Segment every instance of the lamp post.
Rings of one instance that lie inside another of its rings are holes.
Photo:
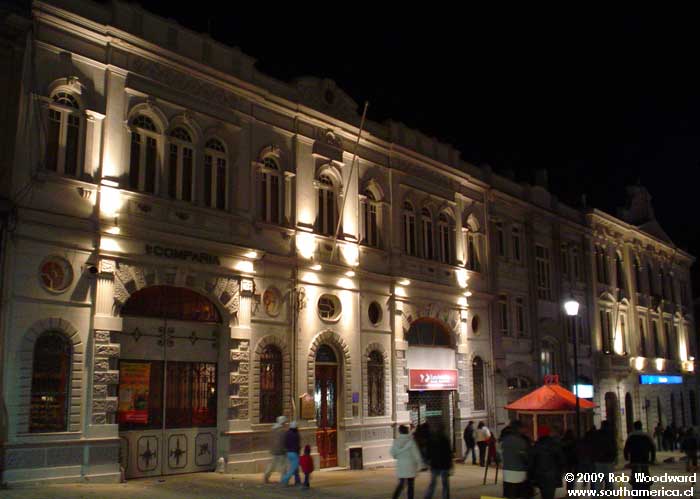
[[[576,424],[576,433],[577,439],[581,439],[580,428],[580,403],[578,391],[579,391],[578,364],[578,341],[576,323],[570,324],[570,325],[573,330],[573,343],[574,365],[574,388],[576,399],[576,408],[575,412]],[[576,317],[578,314],[579,306],[579,302],[572,298],[564,303],[564,307],[570,322],[572,317]]]

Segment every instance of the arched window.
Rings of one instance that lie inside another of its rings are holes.
[[[426,208],[421,209],[421,221],[422,247],[422,254],[423,258],[432,260],[434,257],[433,227],[432,213]]]
[[[68,426],[68,412],[70,393],[70,385],[72,346],[68,338],[60,332],[50,331],[41,334],[37,339],[34,348],[30,408],[29,432],[57,432],[66,431]]]
[[[467,230],[466,239],[466,245],[467,249],[466,262],[467,269],[476,272],[480,272],[481,268],[480,257],[481,249],[479,229],[473,217],[470,215],[466,225]]]
[[[144,115],[138,115],[132,119],[130,124],[131,134],[130,159],[129,186],[131,189],[148,193],[155,194],[157,185],[157,167],[159,131],[153,121],[148,117]]]
[[[439,244],[440,262],[449,264],[452,263],[452,249],[453,245],[452,236],[453,233],[451,221],[445,213],[440,213],[438,220]]]
[[[282,224],[282,212],[281,207],[283,206],[282,191],[282,172],[277,157],[272,155],[268,155],[263,158],[262,164],[259,169],[260,187],[260,191],[259,206],[261,219],[265,222],[273,224]]]
[[[222,210],[226,210],[227,204],[227,157],[225,147],[221,141],[215,138],[211,138],[205,143],[204,166],[204,202],[205,206]]]
[[[485,380],[484,371],[484,364],[482,359],[478,356],[473,359],[472,368],[473,392],[473,407],[475,411],[484,410],[486,409],[485,402],[485,389],[484,384]]]
[[[150,317],[196,322],[222,322],[221,317],[215,305],[205,297],[189,289],[173,286],[157,285],[144,288],[134,292],[122,307],[121,316]],[[226,297],[222,297],[222,301],[227,301]]]
[[[364,194],[365,197],[362,203],[363,236],[362,243],[372,247],[380,247],[379,238],[379,223],[378,219],[379,205],[378,201],[370,190],[366,190]]]
[[[46,169],[67,175],[78,176],[81,157],[82,123],[80,107],[76,98],[70,93],[63,91],[58,91],[52,96],[48,111],[48,120],[45,165]]]
[[[643,293],[642,286],[643,286],[642,279],[642,271],[643,271],[639,257],[635,257],[634,267],[635,275],[635,289],[637,293]]]
[[[190,133],[185,129],[181,127],[177,127],[170,132],[169,147],[168,172],[168,194],[171,198],[186,201],[192,201],[194,184],[193,179],[193,165],[194,157],[192,139]]]
[[[657,320],[652,319],[653,340],[654,342],[654,353],[656,357],[660,357],[662,353],[660,346],[661,341],[660,340],[658,328],[658,324]]]
[[[331,236],[335,234],[338,217],[338,213],[336,199],[336,189],[332,179],[329,175],[322,174],[319,178],[318,183],[318,202],[317,225],[317,231],[321,234]]]
[[[368,416],[372,417],[385,415],[385,396],[384,361],[383,355],[378,351],[374,350],[369,355],[367,362],[367,378],[368,400]]]
[[[546,340],[542,340],[541,347],[541,355],[540,363],[543,377],[549,375],[555,374],[556,368],[555,347],[550,341],[545,339]]]
[[[623,294],[626,290],[625,274],[624,272],[623,261],[619,253],[616,253],[616,284],[618,288]]]
[[[451,333],[446,325],[440,320],[426,317],[417,319],[412,323],[407,334],[407,340],[410,346],[429,346],[454,348],[455,342]]]
[[[277,417],[283,414],[283,392],[282,353],[279,348],[273,345],[267,345],[264,349],[260,356],[260,423],[274,423]]]
[[[404,249],[405,253],[410,256],[417,256],[416,229],[415,211],[410,202],[404,202],[403,207],[403,223]]]

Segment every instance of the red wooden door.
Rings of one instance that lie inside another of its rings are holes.
[[[315,377],[316,422],[317,426],[316,440],[320,458],[320,468],[336,467],[338,462],[337,455],[337,365],[316,365]]]

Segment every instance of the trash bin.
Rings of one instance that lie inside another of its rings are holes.
[[[363,461],[362,448],[350,448],[349,453],[350,451],[350,468],[353,470],[363,470]]]

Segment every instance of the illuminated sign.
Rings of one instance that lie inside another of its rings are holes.
[[[218,256],[209,254],[204,252],[199,252],[166,247],[155,245],[146,244],[145,247],[147,255],[171,259],[176,259],[212,265],[221,265]]]
[[[678,375],[655,375],[641,374],[640,377],[640,384],[650,385],[655,384],[682,384],[683,382],[682,376]]]
[[[418,390],[422,391],[439,390],[458,390],[458,371],[456,370],[409,369],[409,390]]]
[[[593,385],[584,384],[573,385],[572,390],[574,394],[581,398],[588,399],[592,399],[594,396],[594,392]]]

